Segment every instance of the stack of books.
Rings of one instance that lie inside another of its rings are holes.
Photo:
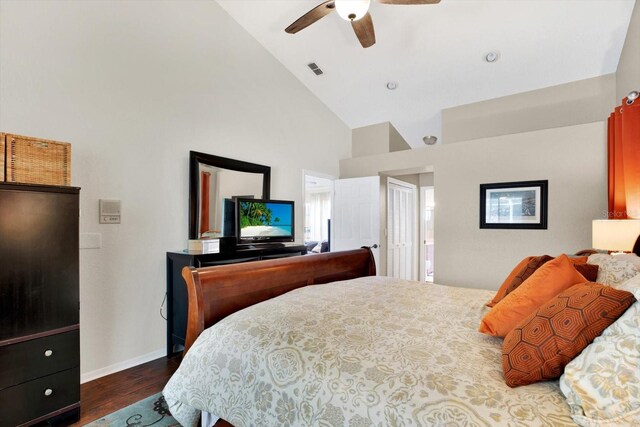
[[[197,239],[188,241],[188,251],[198,251],[204,253],[216,253],[220,252],[220,239],[216,238],[209,238],[205,239]]]

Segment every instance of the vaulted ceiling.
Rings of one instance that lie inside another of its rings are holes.
[[[411,146],[422,146],[422,136],[441,134],[441,109],[541,88],[615,72],[624,42],[635,0],[443,0],[436,5],[405,6],[381,4],[372,1],[369,11],[375,26],[376,44],[366,49],[361,47],[349,23],[334,12],[294,35],[285,33],[284,28],[322,1],[318,0],[218,0],[219,4],[342,120],[351,128],[389,121],[394,125]],[[483,59],[488,52],[498,52],[499,60],[490,64]],[[325,73],[317,77],[306,65],[315,62]],[[396,90],[386,89],[387,82],[397,82]]]

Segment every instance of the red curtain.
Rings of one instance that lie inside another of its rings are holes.
[[[633,100],[624,98],[621,106],[616,107],[608,120],[608,218],[613,219],[640,218],[640,97]]]

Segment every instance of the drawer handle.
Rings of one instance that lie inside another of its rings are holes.
[[[44,352],[45,357],[49,357],[53,355],[53,351],[49,349]]]
[[[47,396],[51,396],[53,394],[53,390],[49,388],[47,388],[46,390],[45,388],[44,395]]]

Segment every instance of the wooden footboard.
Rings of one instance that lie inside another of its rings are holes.
[[[188,291],[188,318],[185,348],[185,354],[202,331],[227,316],[239,310],[303,286],[328,283],[334,281],[351,279],[376,274],[375,261],[369,248],[355,250],[311,255],[245,263],[201,268],[185,267],[182,272]]]

